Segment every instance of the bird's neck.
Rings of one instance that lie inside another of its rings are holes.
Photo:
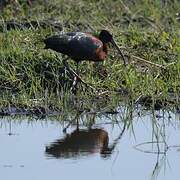
[[[107,45],[107,43],[103,43],[103,50],[107,55],[108,50]]]

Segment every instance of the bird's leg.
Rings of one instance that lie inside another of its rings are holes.
[[[76,93],[78,82],[79,80],[77,76],[75,74],[72,86],[72,88],[71,88],[74,93]],[[76,71],[76,72],[79,77],[79,61],[75,61],[77,62]]]
[[[63,59],[63,64],[65,68],[65,75],[67,70],[73,77],[73,85],[72,83],[71,91],[74,91],[72,92],[76,93],[77,87],[78,78],[76,77],[78,76],[73,69],[70,68],[68,63],[67,62],[68,58],[64,58],[66,59]]]
[[[69,58],[68,57],[62,60],[62,61],[65,68],[65,71],[68,69],[70,68],[67,66],[69,66],[67,62],[67,61]]]
[[[68,62],[67,64],[67,59],[69,58],[67,58],[63,60],[63,64],[64,66],[67,70],[67,71],[77,78],[78,80],[79,81],[85,85],[93,90],[97,91],[96,90],[93,86],[92,86],[86,83],[74,70],[70,68]]]
[[[76,71],[79,76],[79,61],[75,62],[77,63],[76,70]]]
[[[68,65],[66,61],[68,60],[68,56],[67,58],[63,59],[63,62],[62,60],[64,67],[64,73],[63,74],[64,78],[65,78],[68,68],[67,67]]]
[[[64,66],[65,72],[65,76],[67,72],[71,75],[71,78],[75,78],[73,77],[77,75],[76,74],[75,71],[71,68],[70,67],[67,61],[69,58],[68,57],[64,59],[63,58],[63,62],[62,60]]]
[[[77,91],[77,87],[78,81],[77,76],[74,76],[73,82],[72,85],[71,90],[75,95]]]
[[[67,133],[66,132],[70,125],[72,125],[74,121],[75,122],[76,120],[76,129],[79,130],[79,118],[83,112],[84,111],[80,112],[78,111],[75,117],[71,120],[69,122],[65,128],[63,129],[63,133]]]

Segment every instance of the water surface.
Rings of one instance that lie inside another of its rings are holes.
[[[76,130],[76,123],[74,122],[67,128],[66,133],[62,131],[69,123],[62,122],[58,117],[54,117],[43,119],[30,119],[27,117],[20,117],[18,118],[8,117],[0,119],[0,141],[1,145],[0,152],[0,179],[9,180],[16,179],[37,180],[41,179],[45,180],[56,179],[84,179],[88,180],[97,179],[111,180],[128,179],[137,179],[146,180],[150,179],[167,180],[171,179],[176,180],[180,180],[180,173],[179,169],[180,163],[180,139],[180,126],[178,114],[166,113],[158,111],[154,114],[147,112],[139,116],[135,113],[129,121],[123,121],[121,115],[97,115],[93,117],[94,124],[91,126],[86,122],[87,116],[80,117],[79,131]]]

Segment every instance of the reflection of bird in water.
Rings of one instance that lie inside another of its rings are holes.
[[[108,148],[109,139],[108,134],[105,130],[101,129],[91,129],[89,130],[76,130],[71,133],[66,135],[65,138],[61,139],[58,140],[50,145],[51,146],[46,147],[46,154],[58,158],[68,158],[72,157],[85,156],[96,153],[100,152],[100,154],[104,155],[109,154],[111,153],[111,149]]]
[[[108,134],[105,130],[101,129],[78,130],[73,131],[71,134],[67,134],[63,139],[60,139],[54,142],[50,145],[46,147],[46,151],[45,151],[48,156],[58,158],[77,158],[81,156],[85,156],[90,155],[96,153],[100,153],[102,157],[106,158],[107,157],[112,153],[116,145],[124,132],[125,128],[125,124],[123,128],[123,129],[119,135],[110,146],[109,143],[109,138]]]

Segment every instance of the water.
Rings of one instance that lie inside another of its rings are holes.
[[[177,114],[170,113],[156,112],[155,117],[158,113],[156,120],[153,124],[154,115],[148,112],[138,117],[136,113],[127,123],[123,123],[121,115],[112,115],[84,116],[80,118],[79,132],[75,131],[76,127],[75,123],[71,124],[65,133],[62,132],[68,123],[62,123],[58,117],[53,117],[41,120],[33,119],[30,120],[26,117],[14,118],[10,117],[0,118],[0,141],[1,145],[0,152],[0,179],[5,180],[20,180],[24,179],[29,180],[37,180],[41,179],[45,180],[54,179],[84,179],[88,180],[97,179],[109,180],[130,179],[137,179],[146,180],[150,179],[167,180],[171,179],[176,180],[180,180],[180,173],[179,169],[180,163],[180,127],[179,118]],[[95,122],[91,129],[85,120],[91,117]],[[135,146],[142,143],[142,145]]]

